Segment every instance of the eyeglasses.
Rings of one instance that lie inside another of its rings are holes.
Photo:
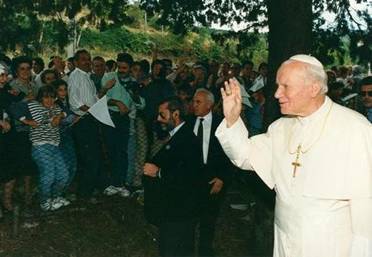
[[[360,96],[365,97],[370,96],[368,97],[372,97],[372,90],[368,90],[370,91],[360,91]]]

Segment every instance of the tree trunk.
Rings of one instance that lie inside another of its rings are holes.
[[[268,14],[268,21],[269,31],[268,35],[269,47],[269,57],[268,63],[269,67],[267,85],[265,88],[265,97],[266,95],[265,109],[264,124],[266,128],[276,119],[280,116],[280,113],[278,103],[274,96],[276,88],[276,72],[282,62],[289,58],[290,56],[301,53],[304,54],[308,54],[311,48],[312,42],[312,0],[267,0]]]

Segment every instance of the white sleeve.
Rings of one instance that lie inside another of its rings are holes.
[[[78,79],[77,80],[75,75],[74,77],[70,77],[68,81],[68,89],[69,101],[71,108],[71,109],[76,111],[79,110],[80,107],[84,105],[84,104],[81,99],[80,94],[80,87]]]
[[[216,130],[215,134],[224,150],[226,154],[235,165],[242,169],[249,170],[254,170],[266,184],[270,188],[274,188],[274,180],[272,174],[272,144],[269,132],[265,134],[258,135],[248,139],[248,131],[240,117],[238,121],[229,128],[227,127],[225,118]]]
[[[351,214],[352,224],[353,238],[351,248],[350,257],[372,257],[372,198],[367,198],[363,199],[355,199],[351,200]]]

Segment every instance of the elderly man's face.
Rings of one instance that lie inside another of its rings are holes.
[[[208,99],[206,94],[202,92],[199,92],[195,94],[193,98],[193,108],[195,116],[199,116],[202,117],[206,115],[210,112],[212,108],[212,104]]]
[[[311,105],[314,96],[310,85],[306,85],[306,76],[304,68],[302,63],[298,62],[293,62],[281,66],[277,73],[277,81],[278,87],[275,93],[275,98],[277,98],[280,105],[281,113],[287,115],[292,115],[307,116],[309,107]]]
[[[367,108],[372,108],[372,84],[369,84],[361,86],[361,92],[360,92],[364,106]]]

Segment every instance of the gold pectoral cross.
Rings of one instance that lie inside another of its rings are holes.
[[[293,174],[293,179],[296,175],[297,168],[301,166],[300,162],[299,164],[299,159],[301,151],[301,145],[298,145],[296,152],[296,158],[294,162],[292,162],[293,167],[294,165]]]

